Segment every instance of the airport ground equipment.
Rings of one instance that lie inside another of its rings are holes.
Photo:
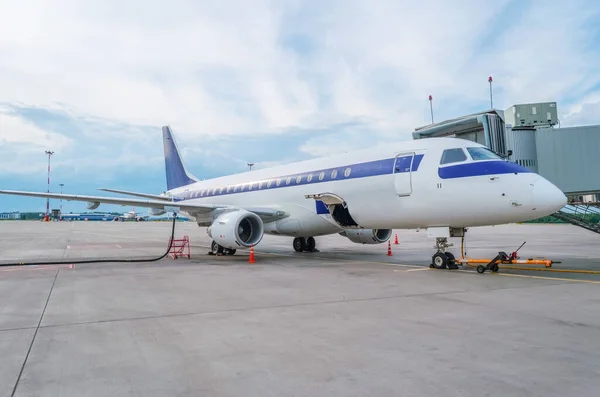
[[[169,254],[173,259],[177,259],[179,257],[187,257],[189,260],[191,257],[189,238],[186,234],[182,239],[175,239],[171,238],[169,243],[171,247]]]
[[[494,272],[498,272],[501,264],[504,265],[541,265],[547,268],[551,267],[553,263],[560,263],[544,258],[538,258],[520,259],[517,252],[527,243],[525,242],[514,251],[510,255],[503,251],[501,251],[492,259],[478,259],[468,258],[465,253],[464,235],[461,242],[461,258],[456,259],[456,263],[463,265],[467,265],[471,267],[476,267],[477,272],[481,274],[488,270]],[[509,268],[516,269],[520,269],[520,267],[515,266]]]
[[[252,264],[256,263],[255,260],[254,250],[254,246],[252,245],[250,249],[249,263],[248,261],[248,263]]]

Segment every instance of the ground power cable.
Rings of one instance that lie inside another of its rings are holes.
[[[168,255],[173,245],[175,233],[175,227],[178,214],[174,213],[170,239],[168,247],[165,253],[158,257],[150,258],[126,259],[121,258],[101,259],[95,259],[60,261],[49,262],[47,261],[4,263],[0,263],[0,267],[23,266],[29,266],[36,265],[40,266],[47,265],[61,265],[76,264],[99,263],[112,263],[117,262],[138,263],[159,261]]]

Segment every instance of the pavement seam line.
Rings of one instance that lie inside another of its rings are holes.
[[[167,314],[129,318],[123,318],[78,322],[47,325],[39,328],[52,328],[94,324],[119,322],[147,320],[165,318],[210,315],[215,314],[241,312],[257,310],[278,309],[324,305],[332,304],[349,303],[366,302],[379,300],[398,299],[421,297],[430,296],[445,295],[468,292],[468,290],[457,290],[453,291],[428,293],[420,293],[404,295],[363,298],[323,301],[290,304],[282,305],[278,305],[262,306],[217,310]]]
[[[35,326],[32,326],[28,327],[22,327],[14,328],[0,329],[0,333],[5,332],[18,331],[31,330],[36,328]]]
[[[20,371],[17,379],[11,394],[11,397],[14,397],[16,392],[26,365],[33,346],[39,329],[49,302],[52,293],[59,273],[61,272],[58,268],[46,300],[45,304],[33,336],[28,350]]]

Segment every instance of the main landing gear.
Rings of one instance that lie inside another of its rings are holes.
[[[306,238],[302,237],[298,237],[293,239],[293,247],[296,252],[304,252],[302,251],[311,252],[319,252],[319,251],[316,247],[316,242],[314,238],[315,237],[308,237]]]
[[[214,255],[220,256],[223,255],[234,255],[236,251],[235,249],[229,249],[222,246],[217,243],[217,242],[213,240],[211,244],[211,249],[209,253],[209,254]]]
[[[446,249],[453,246],[453,244],[448,242],[447,237],[437,237],[436,240],[436,246],[434,247],[437,251],[432,258],[432,263],[429,268],[442,269],[458,269],[455,256],[451,253],[446,251]]]

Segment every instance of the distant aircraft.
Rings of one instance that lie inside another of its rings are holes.
[[[133,220],[138,221],[138,222],[148,218],[148,216],[146,216],[140,215],[135,212],[135,207],[133,207],[131,211],[115,217],[114,220],[119,221],[124,221]],[[100,189],[103,190],[107,190],[105,189]]]
[[[379,244],[389,241],[393,229],[426,229],[429,237],[436,238],[436,251],[432,258],[434,268],[456,268],[455,257],[448,250],[450,237],[463,236],[467,227],[503,224],[531,220],[554,213],[566,204],[567,198],[556,186],[528,169],[508,161],[478,143],[455,138],[432,138],[391,143],[383,150],[368,149],[200,181],[185,168],[170,127],[162,127],[165,160],[167,191],[159,195],[110,189],[103,190],[142,198],[123,198],[0,190],[4,194],[53,198],[88,202],[87,209],[95,209],[102,203],[148,207],[153,216],[176,210],[186,214],[201,226],[207,226],[214,253],[234,254],[237,249],[246,249],[259,243],[265,233],[293,238],[293,247],[297,252],[317,250],[314,237],[337,233],[358,244]]]

